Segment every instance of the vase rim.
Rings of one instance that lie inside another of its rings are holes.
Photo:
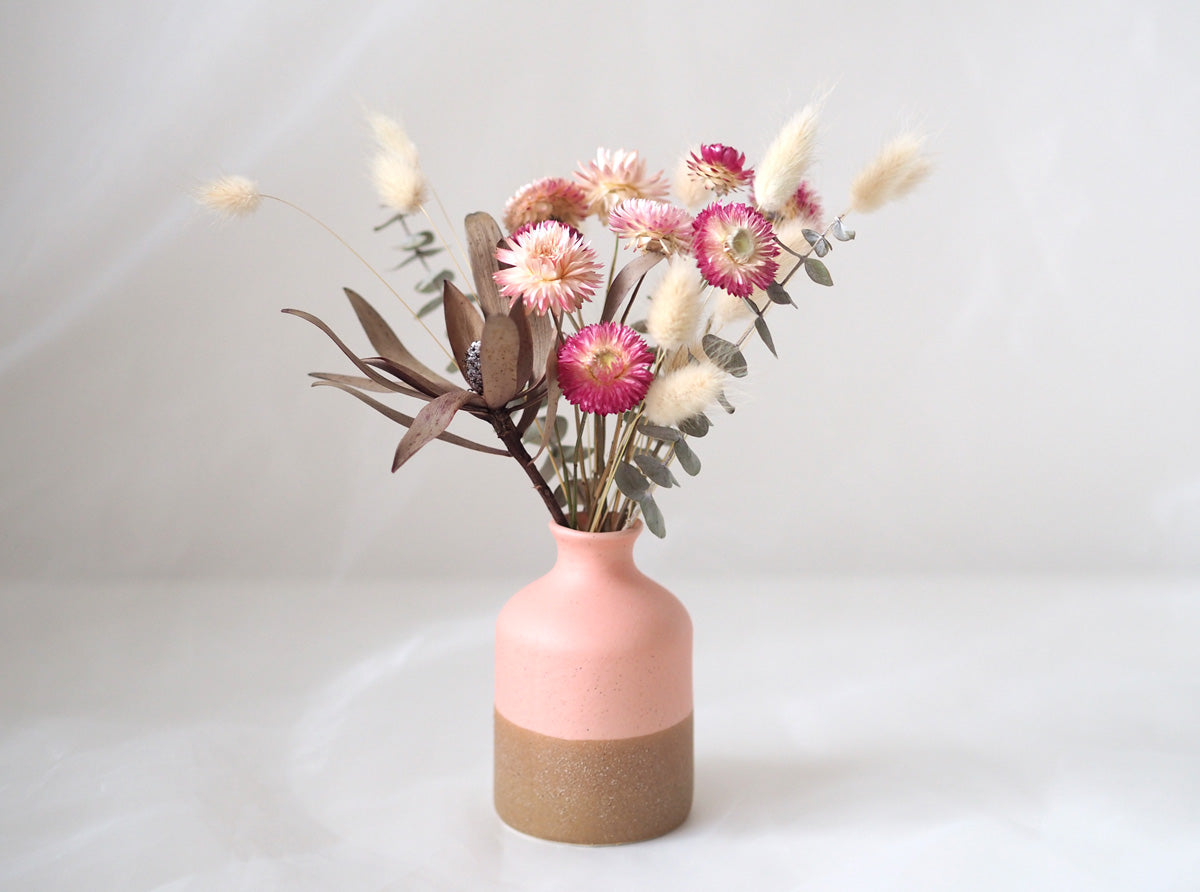
[[[638,536],[643,528],[643,521],[639,517],[632,525],[616,531],[602,531],[594,532],[562,526],[551,519],[548,523],[551,532],[557,540],[578,541],[604,539],[611,541],[616,541],[627,538],[631,541]]]

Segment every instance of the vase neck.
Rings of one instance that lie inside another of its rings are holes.
[[[557,546],[557,557],[554,569],[559,572],[582,573],[625,571],[633,569],[633,547],[641,529],[640,523],[633,527],[613,532],[594,533],[566,528],[551,522],[550,527]]]

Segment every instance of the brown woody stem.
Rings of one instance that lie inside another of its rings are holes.
[[[533,460],[524,446],[519,432],[513,424],[510,415],[503,409],[497,409],[489,413],[489,418],[497,434],[509,453],[522,467],[549,510],[555,523],[565,527],[569,526],[565,516],[548,485],[537,469]]]

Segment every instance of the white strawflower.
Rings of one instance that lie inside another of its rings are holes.
[[[201,204],[213,211],[233,217],[251,215],[260,205],[263,197],[255,183],[246,177],[237,175],[219,177],[196,192],[195,197]]]
[[[759,209],[768,214],[778,213],[794,195],[811,163],[816,140],[819,107],[814,104],[807,105],[787,123],[766,151],[756,170],[754,182],[754,193]]]
[[[668,351],[690,345],[697,339],[702,307],[703,282],[695,265],[689,258],[672,257],[666,272],[652,298],[647,315],[647,332],[661,349]]]
[[[656,377],[646,395],[644,405],[644,417],[649,423],[664,426],[675,426],[686,420],[706,411],[716,404],[725,386],[728,374],[709,361],[699,361]]]
[[[928,176],[932,166],[930,161],[923,153],[925,137],[911,133],[903,133],[887,144],[875,159],[861,170],[851,184],[851,209],[861,213],[873,211],[885,204],[903,197]]]

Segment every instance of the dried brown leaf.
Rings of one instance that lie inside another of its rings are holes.
[[[666,256],[655,252],[647,252],[629,262],[615,277],[609,289],[604,306],[601,321],[612,321],[624,300],[642,278],[658,263]]]
[[[409,428],[415,423],[415,418],[386,405],[339,381],[323,380],[315,383],[313,387],[330,386],[348,393],[370,406],[391,420]],[[487,454],[508,455],[508,451],[502,448],[487,446],[443,430],[436,438],[449,443]]]
[[[519,388],[517,367],[520,350],[520,339],[517,323],[506,314],[495,314],[488,317],[484,325],[481,341],[480,356],[484,400],[490,408],[499,408],[508,403],[517,393]]]
[[[478,310],[460,290],[447,280],[443,286],[443,307],[447,332],[454,358],[460,370],[465,370],[465,360],[470,344],[481,339],[484,321]]]
[[[557,372],[557,354],[552,351],[547,358],[546,371],[546,395],[545,399],[547,423],[543,429],[540,446],[537,452],[539,456],[547,447],[556,424],[557,412],[557,406],[562,392],[559,383]]]
[[[382,386],[367,378],[333,373],[313,372],[309,376],[338,385],[344,385],[379,393],[388,393],[399,392],[395,388]],[[415,391],[411,391],[406,395],[419,396],[424,396]]]
[[[498,225],[491,216],[483,212],[476,212],[466,216],[465,225],[470,263],[479,301],[485,317],[507,313],[508,302],[503,298],[493,277],[500,267],[495,254],[503,235]]]
[[[353,353],[329,327],[318,318],[304,311],[293,309],[285,309],[281,312],[299,317],[309,322],[324,332],[361,372],[377,384],[381,385],[394,392],[404,392],[408,389],[381,375],[363,360]],[[457,388],[442,379],[436,382],[425,377],[408,368],[389,362],[390,370],[412,387],[431,396],[437,396]]]
[[[457,412],[475,395],[471,391],[455,390],[441,395],[426,405],[413,420],[408,430],[398,445],[391,469],[393,473],[430,441],[439,437],[446,429]]]
[[[361,296],[349,288],[343,288],[371,344],[380,355],[397,365],[410,369],[425,379],[449,387],[455,386],[439,374],[426,366],[409,351],[379,313]]]
[[[509,311],[509,316],[516,322],[519,339],[519,349],[517,363],[517,377],[518,389],[523,389],[531,383],[533,368],[533,337],[528,316],[522,301],[517,301]]]

